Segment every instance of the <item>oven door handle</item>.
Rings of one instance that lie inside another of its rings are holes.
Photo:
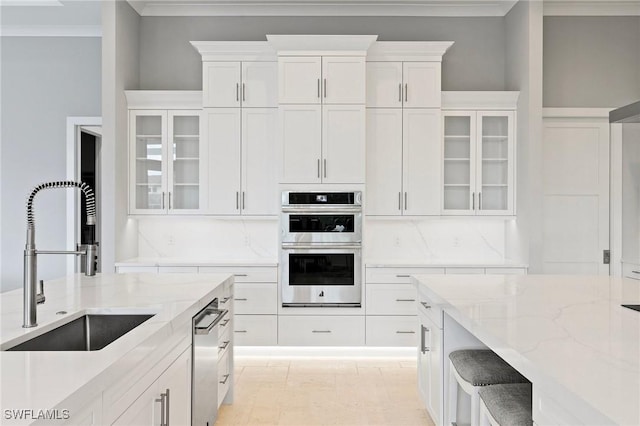
[[[319,249],[323,250],[340,249],[361,249],[363,245],[359,244],[339,244],[333,243],[329,244],[325,243],[311,244],[287,243],[282,242],[282,250],[305,249]]]
[[[361,206],[353,207],[337,207],[326,205],[320,205],[316,206],[302,207],[288,207],[282,206],[282,213],[306,213],[304,214],[313,213],[361,213],[362,209]]]

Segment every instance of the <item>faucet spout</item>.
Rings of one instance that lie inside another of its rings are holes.
[[[35,244],[35,223],[33,209],[34,197],[43,189],[76,188],[84,194],[86,203],[87,225],[95,226],[96,220],[95,197],[92,189],[85,182],[65,181],[56,181],[52,182],[46,182],[34,187],[27,200],[27,230],[24,254],[23,299],[24,304],[23,327],[28,328],[37,326],[37,311],[36,307],[38,302],[37,279],[37,254],[71,254],[84,256],[85,266],[85,275],[95,275],[96,271],[97,247],[97,242],[91,240],[87,245],[79,246],[77,251],[37,251]],[[45,303],[43,296],[40,303]]]

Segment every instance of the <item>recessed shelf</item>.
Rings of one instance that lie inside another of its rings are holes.
[[[173,186],[198,186],[201,184],[197,183],[174,183]]]
[[[174,135],[174,138],[199,138],[199,135],[197,134],[190,135],[188,134],[178,134]]]
[[[454,161],[459,162],[466,161],[466,162],[470,161],[470,158],[456,157],[453,157],[449,158],[444,158],[444,161]]]
[[[445,183],[444,186],[447,187],[470,187],[470,184],[449,184]]]
[[[197,157],[177,157],[172,160],[174,161],[199,161],[199,158]]]
[[[506,184],[484,184],[483,182],[482,187],[505,187],[505,188],[509,186]]]
[[[135,136],[138,138],[161,138],[162,136],[158,134],[159,135],[153,134],[139,134]]]
[[[447,140],[447,138],[456,139],[470,139],[471,136],[469,135],[446,135],[444,136]]]
[[[137,181],[136,186],[146,186],[159,187],[162,185],[159,183],[138,183]]]
[[[509,160],[506,158],[483,158],[482,161],[493,162],[504,162]]]
[[[509,136],[505,135],[482,135],[482,138],[485,139],[500,139],[507,140]]]

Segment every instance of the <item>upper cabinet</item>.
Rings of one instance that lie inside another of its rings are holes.
[[[374,108],[392,108],[396,107],[413,108],[439,108],[441,103],[441,62],[369,62],[367,65],[367,107]]]
[[[443,166],[442,215],[515,215],[515,127],[516,115],[515,111],[518,92],[450,92],[444,95],[446,106],[443,110]]]
[[[203,107],[277,107],[277,64],[274,57],[274,61],[211,61],[203,62]]]
[[[365,61],[363,56],[280,56],[278,63],[279,87],[279,104],[363,104],[365,100],[365,79],[363,78],[365,69]]]
[[[129,108],[129,214],[173,214],[202,213],[206,207],[206,168],[202,163],[206,155],[206,148],[201,138],[201,109],[187,109],[201,105],[201,92],[126,91]]]

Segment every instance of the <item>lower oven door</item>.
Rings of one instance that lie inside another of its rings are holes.
[[[282,306],[287,307],[299,307],[303,306],[318,307],[334,306],[347,307],[360,307],[362,296],[362,274],[361,245],[352,246],[335,246],[319,248],[315,246],[284,246],[281,252],[282,278]]]

